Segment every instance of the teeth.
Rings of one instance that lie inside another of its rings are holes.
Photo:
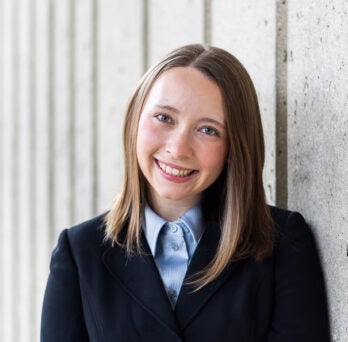
[[[166,173],[170,175],[182,177],[188,176],[191,172],[192,174],[192,170],[182,170],[173,168],[163,164],[163,163],[158,162],[159,165],[162,170]]]

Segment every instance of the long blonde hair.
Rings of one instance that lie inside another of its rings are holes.
[[[124,124],[123,137],[125,164],[123,187],[111,210],[106,216],[106,238],[126,249],[128,256],[142,252],[141,239],[143,214],[146,197],[146,181],[139,168],[136,155],[136,144],[139,118],[146,98],[154,82],[165,71],[175,67],[192,67],[200,71],[219,86],[224,102],[228,137],[229,153],[225,167],[218,179],[206,191],[203,201],[203,214],[217,222],[221,230],[220,241],[214,258],[208,266],[198,274],[190,283],[196,286],[196,291],[214,280],[230,262],[250,257],[258,261],[262,260],[271,254],[273,246],[273,225],[269,209],[266,203],[262,179],[262,173],[264,162],[264,142],[262,126],[257,96],[249,74],[239,61],[226,50],[194,44],[181,47],[170,53],[157,63],[143,76],[130,100],[126,113]]]

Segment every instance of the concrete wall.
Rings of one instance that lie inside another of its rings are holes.
[[[266,139],[266,165],[264,175],[265,188],[269,202],[302,212],[313,229],[319,246],[328,288],[333,341],[348,341],[348,259],[347,255],[348,185],[348,155],[347,150],[348,114],[348,39],[348,6],[346,1],[272,0],[178,0],[174,1],[152,0],[0,0],[0,315],[0,340],[5,342],[38,341],[39,319],[43,292],[47,277],[50,254],[59,233],[62,229],[108,209],[121,184],[122,175],[121,132],[124,109],[130,94],[140,76],[159,56],[180,45],[195,42],[203,42],[225,48],[238,57],[250,72],[258,92]]]
[[[348,1],[289,1],[288,8],[288,82],[287,103],[288,119],[287,123],[288,149],[287,169],[288,173],[288,207],[302,211],[315,233],[322,257],[329,295],[333,341],[348,341],[348,136]]]

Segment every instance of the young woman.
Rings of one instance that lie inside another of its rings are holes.
[[[113,207],[108,213],[62,232],[53,254],[42,314],[41,341],[178,341],[279,341],[310,342],[330,341],[324,284],[318,259],[309,229],[300,214],[267,206],[262,181],[264,158],[264,142],[257,97],[250,77],[238,60],[222,49],[197,45],[188,45],[173,51],[156,64],[144,75],[131,98],[126,114],[124,128],[125,177],[122,190]]]

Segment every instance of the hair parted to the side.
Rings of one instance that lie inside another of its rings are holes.
[[[200,71],[219,86],[224,101],[229,152],[225,168],[215,183],[208,188],[203,199],[203,215],[218,222],[221,230],[221,237],[216,254],[211,263],[190,282],[197,290],[211,282],[222,272],[229,262],[251,257],[258,261],[262,260],[271,254],[273,246],[273,225],[269,209],[266,202],[262,179],[262,173],[264,162],[264,142],[262,126],[257,96],[249,74],[239,61],[225,50],[213,47],[195,44],[181,47],[170,53],[157,63],[143,76],[130,100],[125,116],[123,136],[125,164],[123,188],[113,207],[106,217],[106,238],[124,247],[129,255],[142,252],[141,239],[142,223],[146,198],[146,181],[139,168],[136,155],[136,147],[138,124],[144,102],[154,82],[165,71],[175,67],[191,67]]]

